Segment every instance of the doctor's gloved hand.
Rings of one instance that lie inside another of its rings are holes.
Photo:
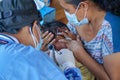
[[[57,62],[63,71],[64,70],[71,68],[74,68],[75,66],[75,59],[73,54],[72,51],[71,51],[68,49],[61,49],[56,55],[55,53],[55,57]]]

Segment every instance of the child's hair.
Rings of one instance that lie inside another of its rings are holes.
[[[42,25],[41,30],[43,33],[47,31],[52,32],[50,33],[54,34],[54,39],[56,37],[58,32],[60,32],[59,29],[64,28],[62,29],[67,28],[69,30],[66,24],[63,23],[59,21],[51,21],[53,22],[46,23]]]

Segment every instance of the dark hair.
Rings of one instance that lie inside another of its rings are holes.
[[[78,6],[80,2],[85,1],[83,0],[65,0],[65,2],[69,4],[73,4],[73,5],[76,9],[77,7]]]
[[[59,29],[62,28],[67,28],[69,30],[66,24],[63,23],[59,21],[51,21],[53,22],[46,23],[42,25],[41,30],[43,33],[47,31],[48,31],[54,34],[54,39],[57,35],[57,32],[59,32]]]
[[[120,0],[88,0],[94,2],[96,5],[97,6],[101,9],[107,11],[108,11],[116,15],[120,16]],[[65,0],[66,3],[71,4],[76,7],[80,2],[85,1],[87,0]]]

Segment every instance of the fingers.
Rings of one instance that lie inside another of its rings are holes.
[[[72,40],[76,40],[76,35],[71,32],[67,30],[64,32],[63,31],[63,35],[66,37],[68,37],[72,39]]]
[[[70,41],[65,39],[61,39],[58,41],[66,44]]]
[[[76,40],[81,42],[80,37],[81,36],[77,35],[77,39]]]
[[[52,38],[55,36],[51,33],[50,34],[47,30],[47,32],[43,33],[42,37],[43,39],[42,51],[43,49],[44,51],[48,49],[48,47],[47,49],[48,44],[53,44],[55,41],[56,40]],[[53,39],[53,40],[52,41],[52,39]]]
[[[61,35],[63,35],[65,37],[69,36],[64,32],[63,31]]]
[[[53,39],[54,35],[52,33],[48,33],[47,35],[43,37],[44,44],[47,44]],[[46,34],[46,33],[45,32],[45,34]]]
[[[49,43],[52,44],[55,42],[55,39],[54,39]]]
[[[48,34],[49,32],[47,30],[46,32],[42,34],[42,38],[45,38]]]
[[[47,41],[47,43],[51,41],[51,39],[55,36],[51,33],[49,33],[44,39],[46,43]]]
[[[71,33],[71,32],[67,30],[64,32],[68,35],[72,34]]]
[[[65,37],[66,37],[70,36],[71,32],[67,30],[66,31],[62,33]]]

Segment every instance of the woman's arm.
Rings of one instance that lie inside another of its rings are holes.
[[[87,67],[96,77],[97,79],[102,80],[109,80],[108,76],[103,67],[103,65],[98,64],[85,50],[82,45],[81,41],[79,39],[79,35],[77,38],[77,42],[76,40],[59,40],[62,42],[66,43],[67,47],[72,51],[73,51],[74,54],[77,60]]]
[[[75,53],[74,53],[76,57],[76,59],[88,68],[95,76],[98,80],[110,80],[108,76],[103,67],[103,65],[98,64],[95,60],[91,58],[89,54],[84,50],[78,49],[79,50]]]
[[[110,78],[110,80],[120,80],[120,52],[118,53],[117,53],[110,55],[104,57],[104,65],[105,69],[108,74]]]

